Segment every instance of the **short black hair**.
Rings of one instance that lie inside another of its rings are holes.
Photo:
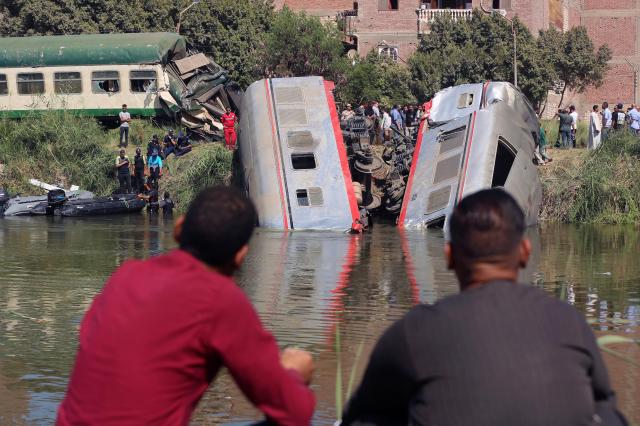
[[[609,105],[607,101],[606,101],[605,102],[604,101],[602,105],[604,108],[608,108]]]
[[[593,111],[595,111],[600,107],[598,105],[593,105]]]
[[[238,191],[232,188],[223,186],[214,186],[201,191],[193,201],[189,207],[185,217],[180,240],[180,248],[188,252],[198,259],[211,266],[228,266],[238,251],[248,243],[255,227],[257,216],[255,208],[251,201]]]
[[[525,220],[524,213],[512,196],[502,189],[495,188],[477,192],[466,197],[457,205],[452,214],[450,221],[450,242],[454,256],[460,255],[469,260],[475,260],[508,254],[516,249],[523,237],[525,228]]]

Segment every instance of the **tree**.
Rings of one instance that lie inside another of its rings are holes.
[[[612,56],[611,50],[606,44],[599,47],[596,52],[593,44],[588,35],[585,27],[577,26],[564,33],[559,32],[554,28],[540,32],[538,43],[545,53],[545,60],[553,64],[555,81],[563,83],[562,95],[560,101],[561,106],[567,89],[581,94],[590,86],[600,87],[609,68],[608,63]]]
[[[476,83],[488,80],[501,81],[513,81],[513,40],[511,23],[501,17],[494,15],[486,15],[476,9],[471,19],[456,22],[446,17],[437,19],[431,26],[431,32],[422,37],[418,51],[408,60],[412,79],[411,89],[420,102],[432,98],[435,93],[445,87],[466,83]],[[515,18],[514,23],[517,36],[517,54],[519,81],[519,87],[534,104],[538,104],[545,99],[546,93],[551,86],[554,71],[551,65],[542,60],[544,56],[535,39],[521,21]]]
[[[297,13],[286,7],[277,13],[270,29],[266,35],[265,46],[263,58],[263,71],[265,75],[294,76],[320,75],[340,83],[347,63],[342,42],[342,37],[336,25],[331,23],[323,24],[318,17],[307,16],[304,12]]]
[[[261,77],[263,65],[262,63],[267,33],[271,27],[274,17],[273,5],[271,0],[253,0],[249,1],[227,0],[204,0],[182,17],[181,32],[195,48],[210,55],[216,62],[229,71],[231,77],[244,88]]]
[[[344,83],[338,86],[336,92],[337,98],[344,103],[351,102],[358,104],[368,101],[378,101],[384,105],[391,106],[395,104],[402,104],[415,103],[416,99],[412,94],[409,85],[411,77],[408,69],[385,57],[381,57],[374,52],[370,52],[365,58],[357,59],[353,65],[346,71]]]

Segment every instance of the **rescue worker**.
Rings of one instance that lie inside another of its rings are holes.
[[[224,129],[225,144],[227,148],[231,150],[235,150],[236,144],[236,140],[237,136],[236,134],[235,125],[237,121],[237,117],[230,108],[226,108],[226,112],[221,118]]]
[[[173,211],[174,207],[174,203],[170,196],[169,192],[165,191],[163,197],[163,202],[162,206],[163,214],[166,216],[172,216]]]
[[[177,142],[174,153],[176,157],[181,156],[191,151],[192,149],[188,136],[181,131],[180,131],[178,135]]]
[[[164,148],[163,153],[163,158],[167,158],[172,153],[176,154],[176,149],[177,143],[175,138],[173,129],[169,129],[166,135],[164,136],[163,141]]]
[[[147,159],[152,156],[153,151],[161,152],[161,148],[158,135],[154,134],[152,137],[152,139],[149,143],[147,147]]]
[[[117,174],[121,193],[131,193],[131,179],[129,165],[129,159],[125,154],[125,150],[121,149],[118,156],[115,161],[115,165],[117,169]]]
[[[141,193],[143,190],[145,182],[145,171],[146,161],[144,157],[141,153],[141,147],[136,148],[136,153],[134,157],[134,185],[138,193]]]
[[[158,180],[162,174],[162,160],[159,155],[157,151],[153,151],[151,156],[150,156],[148,161],[149,173],[149,177],[148,182],[151,187],[156,188],[158,187]]]

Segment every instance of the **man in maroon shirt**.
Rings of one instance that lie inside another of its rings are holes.
[[[310,353],[289,348],[280,355],[275,339],[262,326],[249,300],[233,281],[231,275],[241,264],[248,250],[248,243],[256,221],[256,212],[250,201],[229,188],[215,187],[204,191],[194,200],[185,217],[178,219],[175,226],[175,237],[181,249],[143,261],[137,260],[126,261],[110,278],[100,294],[96,296],[81,325],[78,351],[67,393],[58,413],[57,425],[186,425],[199,400],[222,366],[227,368],[244,394],[274,423],[282,425],[305,425],[310,423],[315,404],[313,392],[307,386],[314,370]]]

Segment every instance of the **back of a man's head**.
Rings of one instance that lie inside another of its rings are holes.
[[[199,193],[191,204],[185,216],[180,238],[179,247],[210,266],[219,267],[226,267],[233,263],[236,253],[248,243],[255,227],[257,216],[256,211],[251,201],[235,189],[222,186],[218,186],[205,189]]]
[[[494,188],[477,192],[464,198],[455,208],[450,219],[450,241],[453,257],[461,261],[470,263],[507,257],[514,253],[522,240],[525,228],[525,220],[523,212],[511,195],[501,189]]]

